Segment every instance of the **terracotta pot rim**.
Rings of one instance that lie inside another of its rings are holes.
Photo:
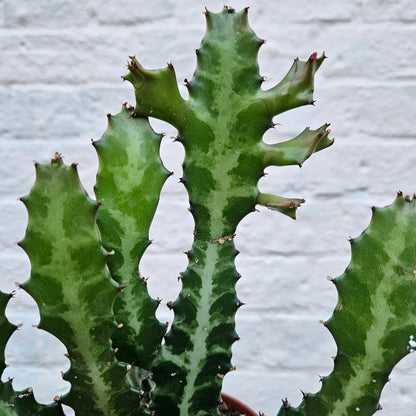
[[[230,408],[248,416],[258,416],[258,413],[253,410],[245,404],[239,400],[235,398],[234,397],[224,393],[220,393],[223,400]]]

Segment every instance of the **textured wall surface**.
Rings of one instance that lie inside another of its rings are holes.
[[[396,191],[415,193],[416,117],[416,9],[412,0],[294,0],[288,1],[234,0],[234,8],[250,7],[250,23],[259,36],[268,40],[260,52],[261,73],[268,78],[263,87],[269,88],[286,73],[296,55],[305,60],[313,51],[325,51],[329,58],[318,72],[316,83],[316,106],[294,110],[275,119],[281,125],[266,135],[265,140],[285,140],[297,135],[306,125],[315,128],[330,121],[336,145],[308,160],[302,169],[295,167],[269,169],[260,189],[306,199],[296,222],[264,209],[247,217],[237,230],[236,245],[241,252],[236,263],[243,277],[238,284],[239,298],[247,304],[237,312],[237,329],[241,339],[233,348],[236,371],[226,376],[224,390],[269,415],[275,414],[285,396],[295,405],[301,400],[301,391],[319,390],[319,376],[330,373],[336,348],[328,331],[318,321],[329,317],[336,302],[336,290],[326,277],[340,275],[349,262],[349,236],[356,236],[368,225],[371,205],[383,206],[393,201]],[[179,81],[193,76],[196,49],[204,33],[204,5],[214,12],[222,9],[222,0],[115,0],[107,2],[95,0],[0,0],[0,290],[9,291],[28,278],[30,267],[24,253],[14,243],[23,237],[27,217],[23,205],[16,199],[29,191],[34,179],[33,161],[46,162],[59,150],[67,163],[77,161],[86,190],[91,193],[98,161],[89,139],[98,139],[106,128],[106,113],[117,113],[124,101],[135,103],[132,88],[121,80],[128,55],[135,55],[146,68],[159,68],[172,61]],[[151,294],[167,301],[175,298],[179,288],[176,277],[186,267],[186,258],[180,253],[190,248],[193,228],[184,187],[177,181],[181,174],[182,148],[168,138],[176,133],[169,125],[154,121],[155,130],[167,133],[161,150],[166,166],[176,174],[167,181],[151,234],[154,244],[149,248],[142,263],[142,272],[149,280]],[[17,291],[15,303],[7,309],[10,321],[24,324],[6,350],[9,366],[2,378],[14,377],[17,389],[32,385],[38,401],[47,402],[69,388],[59,374],[68,368],[64,347],[49,336],[32,327],[39,319],[35,303],[22,291]],[[394,371],[382,397],[380,415],[415,415],[416,356],[408,356]],[[160,319],[171,319],[168,309],[160,308]]]

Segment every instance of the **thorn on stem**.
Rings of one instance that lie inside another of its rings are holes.
[[[127,287],[126,284],[119,284],[118,286],[118,290],[121,292],[123,289]]]
[[[318,59],[317,52],[314,52],[314,54],[313,52],[309,58],[309,61],[316,61]]]

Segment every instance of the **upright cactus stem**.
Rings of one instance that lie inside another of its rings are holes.
[[[147,291],[146,282],[138,273],[139,262],[144,252],[150,243],[149,230],[158,203],[160,191],[166,179],[170,174],[163,165],[159,156],[159,147],[162,136],[155,133],[151,128],[147,120],[132,113],[133,109],[124,105],[120,113],[108,118],[108,129],[100,140],[93,143],[99,158],[99,168],[95,190],[96,198],[105,201],[97,215],[97,223],[101,232],[104,248],[115,253],[107,261],[112,276],[117,282],[122,293],[117,297],[113,308],[117,322],[122,324],[112,336],[113,347],[117,349],[117,358],[122,361],[146,368],[158,349],[165,331],[165,326],[156,319],[155,314],[158,304],[156,300],[150,298]]]
[[[126,370],[115,359],[109,341],[116,325],[112,312],[112,305],[118,292],[117,285],[110,277],[106,264],[108,253],[101,245],[95,217],[100,204],[90,199],[80,185],[76,165],[65,166],[57,153],[49,165],[36,164],[36,182],[29,194],[22,199],[28,211],[29,221],[25,237],[19,244],[29,256],[32,268],[30,279],[20,286],[33,297],[39,306],[41,319],[38,327],[52,333],[67,346],[71,367],[63,377],[71,383],[71,390],[63,399],[63,403],[73,407],[79,416],[88,415],[127,414],[128,409],[139,406],[140,397],[126,384]]]
[[[287,403],[282,406],[278,416],[313,416],[317,415],[334,416],[345,416],[354,415],[369,416],[381,409],[379,398],[393,368],[402,358],[414,351],[416,335],[416,281],[415,277],[416,253],[416,200],[399,194],[393,204],[384,208],[374,208],[370,225],[359,237],[351,240],[351,263],[342,275],[333,280],[339,296],[338,302],[332,316],[324,323],[335,339],[338,348],[337,355],[334,360],[334,369],[328,376],[322,377],[322,388],[317,394],[305,394],[300,407],[294,408]]]

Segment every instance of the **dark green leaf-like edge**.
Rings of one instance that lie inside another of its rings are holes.
[[[28,212],[29,219],[25,237],[19,244],[27,253],[31,262],[31,278],[20,286],[34,298],[39,307],[41,317],[39,327],[56,336],[67,348],[71,366],[63,378],[71,383],[71,391],[62,397],[62,402],[75,410],[78,416],[128,415],[131,409],[140,409],[140,394],[128,386],[126,379],[127,368],[118,363],[111,348],[110,339],[116,325],[111,308],[118,291],[118,286],[111,278],[106,265],[108,254],[101,245],[96,220],[96,214],[100,204],[90,199],[80,184],[76,165],[65,166],[60,155],[56,154],[49,164],[36,164],[36,181],[29,194],[22,198]]]
[[[374,208],[371,222],[367,229],[357,238],[351,240],[352,255],[350,264],[344,274],[332,280],[337,289],[339,297],[337,305],[330,319],[324,323],[335,339],[338,349],[332,373],[322,379],[322,389],[316,394],[304,393],[304,397],[299,407],[295,408],[285,401],[277,416],[348,416],[352,415],[369,416],[381,408],[379,398],[393,368],[404,357],[415,350],[416,326],[416,200],[399,193],[393,204],[384,208]]]
[[[108,116],[108,127],[101,139],[93,143],[99,158],[99,166],[95,191],[97,199],[105,201],[97,213],[97,224],[100,230],[104,247],[114,254],[107,260],[111,276],[119,283],[120,293],[115,300],[114,311],[116,320],[123,325],[112,336],[113,346],[117,351],[117,358],[122,361],[148,369],[159,347],[167,327],[156,319],[155,314],[158,305],[158,301],[150,297],[147,290],[147,280],[139,274],[139,262],[149,243],[149,230],[157,207],[162,186],[170,173],[164,168],[159,155],[159,149],[162,136],[154,132],[146,118],[136,116],[131,108],[124,105],[120,113]]]

